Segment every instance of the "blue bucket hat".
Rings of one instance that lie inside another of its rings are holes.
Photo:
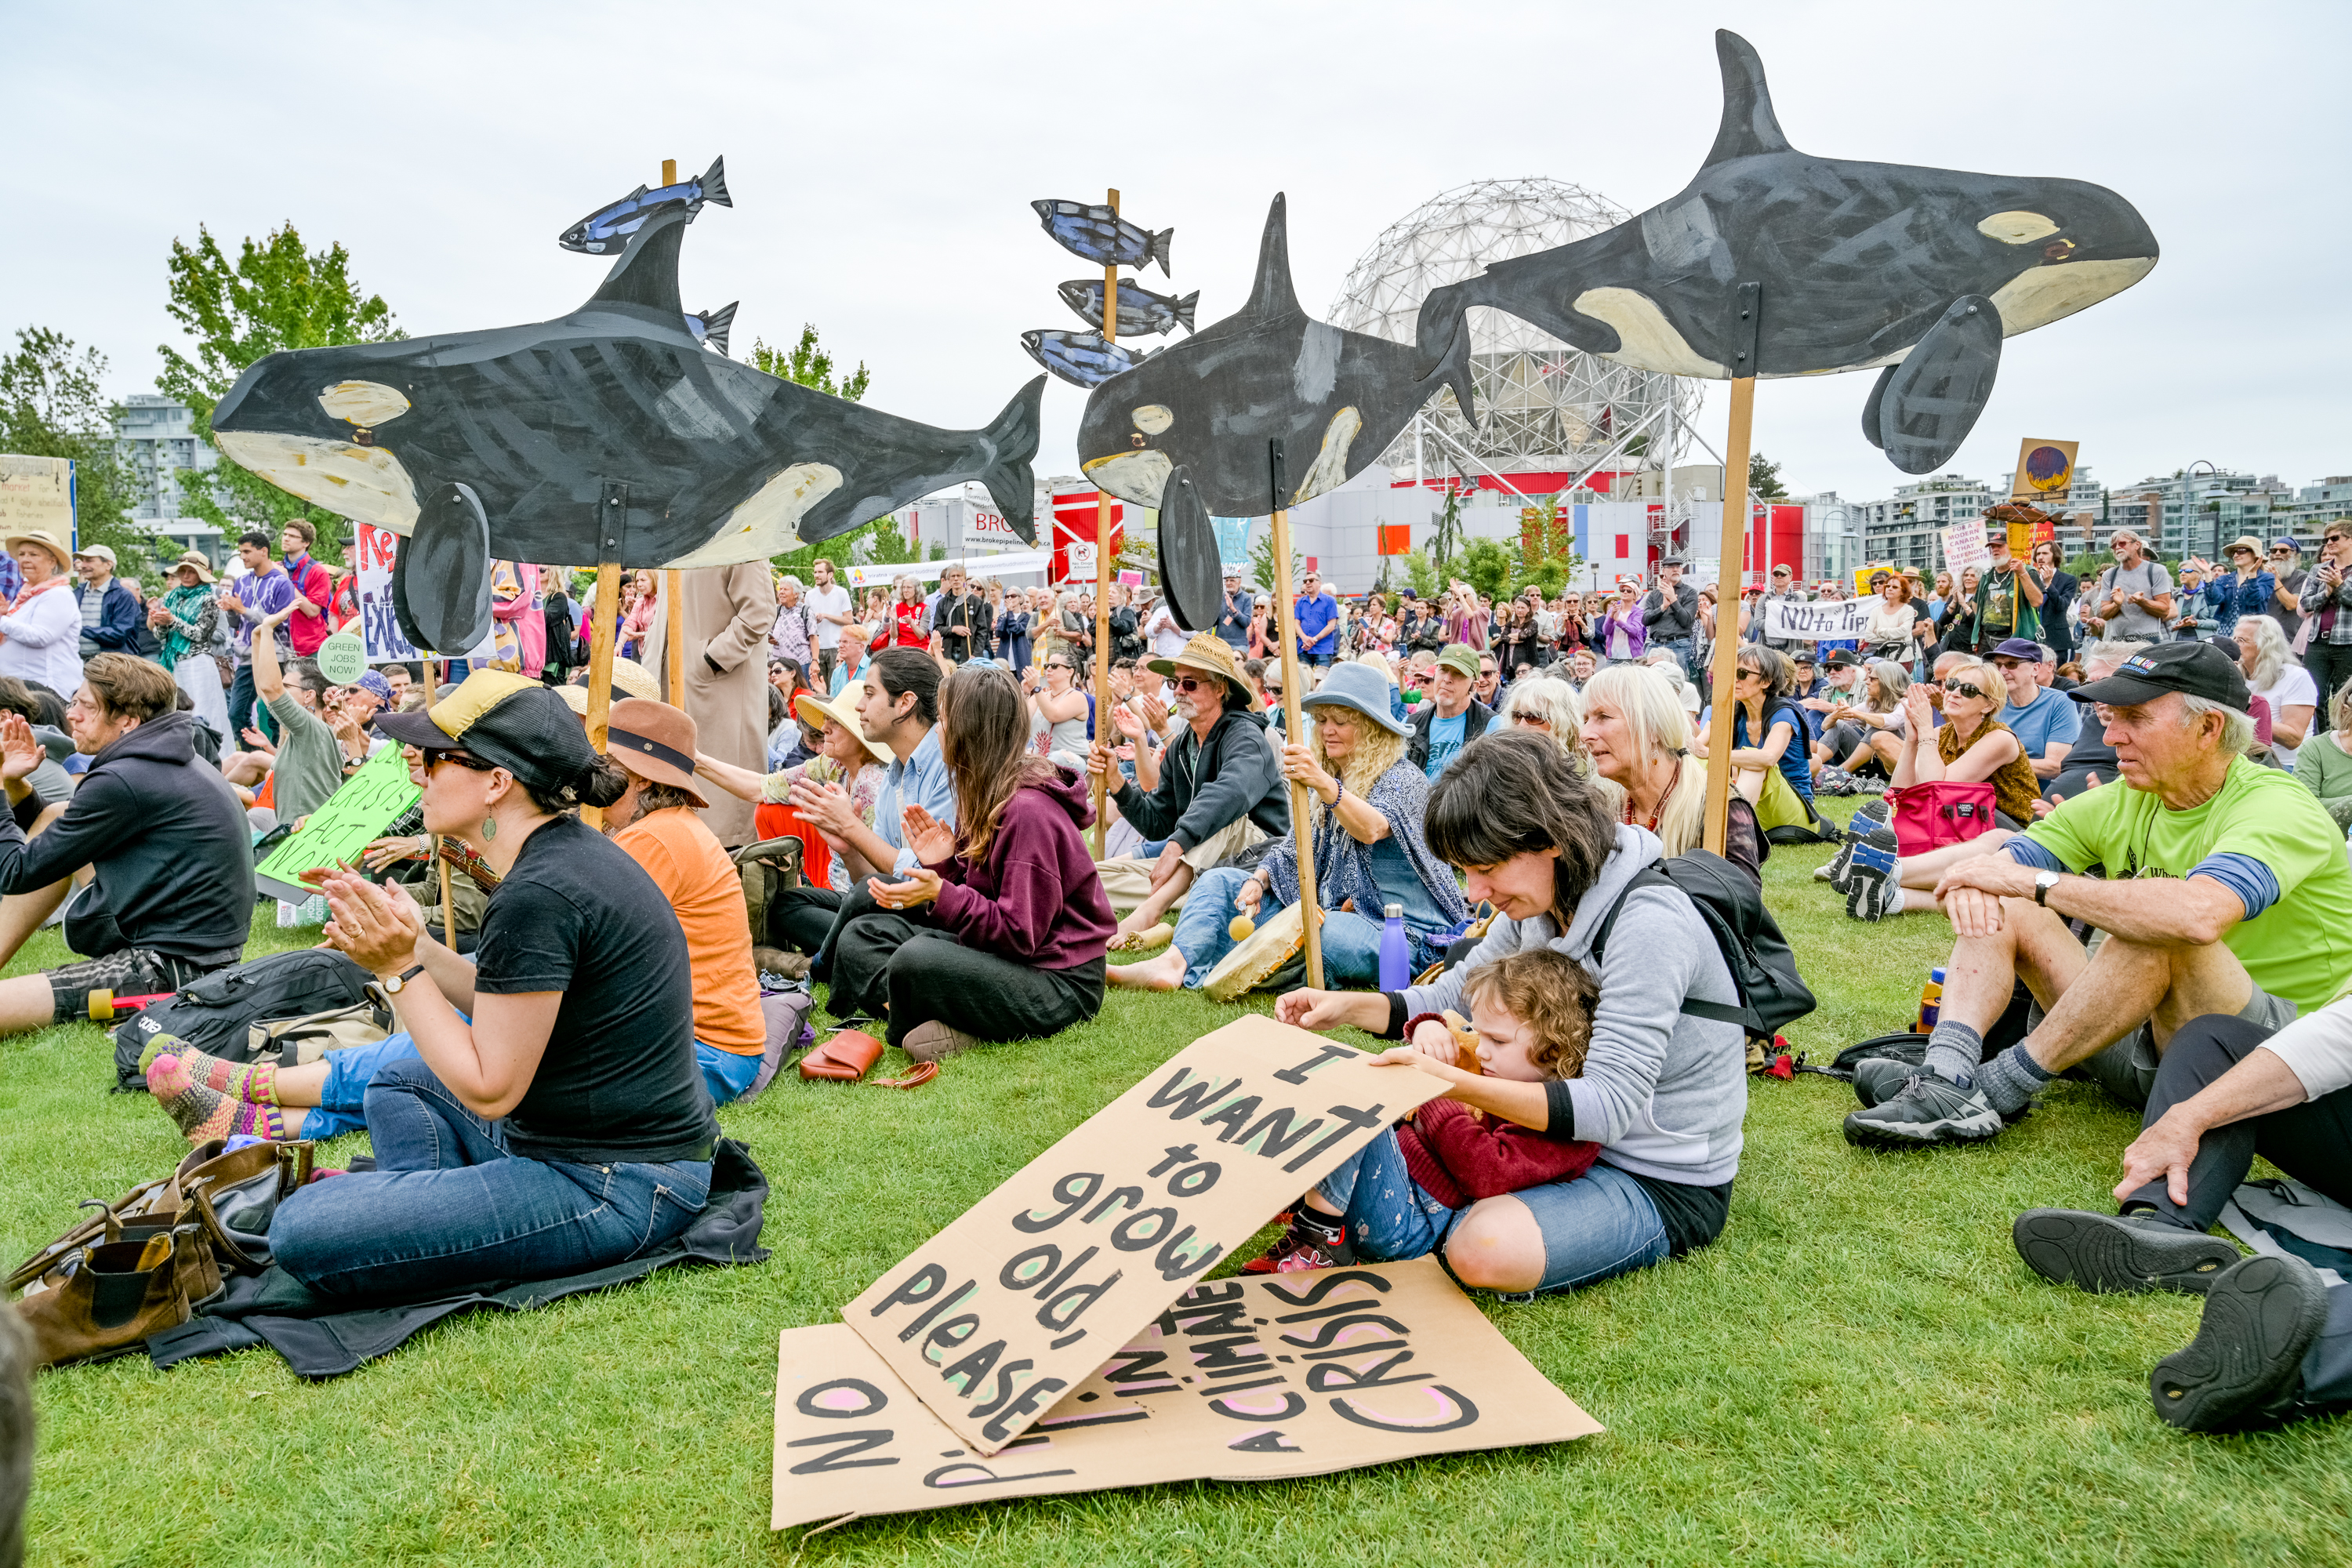
[[[1391,683],[1379,672],[1363,664],[1351,662],[1334,665],[1325,677],[1320,687],[1302,699],[1301,707],[1310,709],[1324,705],[1341,706],[1354,710],[1396,735],[1410,734],[1409,727],[1392,717],[1390,698]]]

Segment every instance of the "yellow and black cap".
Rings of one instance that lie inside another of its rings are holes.
[[[531,789],[562,797],[572,793],[599,761],[580,721],[556,694],[537,680],[514,672],[491,669],[473,672],[444,699],[419,711],[376,714],[373,727],[401,742],[428,751],[460,751],[505,770]]]

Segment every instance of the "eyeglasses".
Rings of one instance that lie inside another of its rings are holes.
[[[1973,699],[1984,699],[1988,696],[1982,689],[1971,683],[1964,681],[1945,682],[1944,689],[1948,694],[1956,694]]]

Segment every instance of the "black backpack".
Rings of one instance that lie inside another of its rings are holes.
[[[248,1026],[261,1022],[294,1018],[351,1006],[364,1000],[372,973],[339,951],[304,949],[269,955],[208,974],[113,1028],[118,1093],[142,1091],[147,1087],[138,1062],[147,1044],[158,1032],[172,1034],[205,1053],[240,1063],[250,1058]]]
[[[1654,862],[1629,881],[1594,932],[1590,948],[1596,969],[1604,957],[1605,942],[1626,900],[1639,888],[1663,886],[1678,889],[1689,898],[1717,942],[1740,998],[1739,1007],[1686,999],[1679,1010],[1685,1015],[1743,1026],[1748,1035],[1765,1038],[1813,1011],[1817,1001],[1799,973],[1790,947],[1763,903],[1754,879],[1729,861],[1701,849]]]

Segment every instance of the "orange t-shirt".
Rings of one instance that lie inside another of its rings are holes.
[[[765,1049],[766,1035],[740,879],[723,847],[693,811],[677,806],[652,813],[614,835],[614,841],[652,877],[677,913],[688,942],[695,998],[694,1034],[698,1041],[731,1054],[759,1055]]]

